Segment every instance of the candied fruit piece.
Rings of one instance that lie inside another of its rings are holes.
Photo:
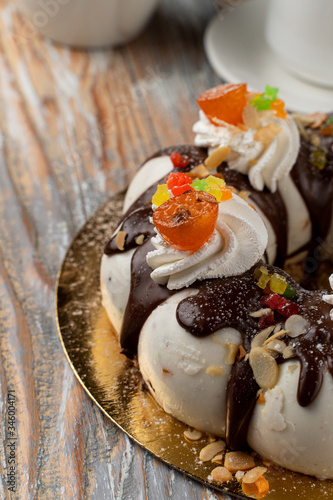
[[[219,188],[221,189],[222,194],[220,202],[221,201],[227,201],[231,199],[232,197],[232,192],[231,190],[224,187]]]
[[[285,277],[280,275],[276,273],[274,273],[270,279],[269,285],[272,292],[277,293],[281,295],[283,295],[287,287],[287,283]]]
[[[167,185],[166,184],[162,184],[157,186],[157,189],[152,199],[152,203],[158,207],[170,198]]]
[[[270,312],[260,317],[259,322],[259,327],[262,329],[264,329],[275,324],[276,323],[274,315],[274,312],[271,310]]]
[[[199,106],[211,122],[217,125],[213,119],[216,118],[236,126],[243,123],[242,113],[244,108],[246,105],[246,97],[247,87],[245,83],[239,84],[223,84],[208,90],[201,94],[197,100]]]
[[[286,300],[286,302],[278,307],[277,310],[281,315],[287,318],[288,318],[293,315],[298,314],[301,312],[301,308],[296,304],[295,303],[288,300]]]
[[[283,297],[287,299],[292,300],[296,297],[296,289],[291,287],[288,283],[287,286],[287,287],[284,293],[283,292]]]
[[[254,270],[253,275],[256,279],[259,279],[262,273],[262,270],[261,272],[260,267],[259,269],[258,267]]]
[[[277,99],[271,103],[270,108],[271,109],[276,112],[275,113],[275,114],[278,118],[285,119],[287,115],[287,113],[285,110],[285,105],[284,101],[280,99]]]
[[[183,173],[179,172],[180,173],[170,173],[167,182],[168,189],[170,189],[173,195],[177,196],[187,191],[191,191],[195,190],[191,187],[192,179],[192,178],[187,175]]]
[[[319,170],[323,170],[325,167],[327,163],[327,156],[323,148],[321,147],[317,147],[317,148],[313,150],[310,156],[310,160],[311,164]]]
[[[274,310],[277,310],[279,307],[287,302],[287,300],[279,295],[280,294],[273,293],[269,293],[271,294],[261,297],[260,302],[268,307],[269,307]]]
[[[205,191],[206,186],[207,188],[207,183],[205,179],[195,179],[191,184],[194,189],[194,190],[199,191]]]
[[[270,280],[270,275],[266,274],[262,272],[258,280],[257,284],[260,288],[265,289],[267,285]]]
[[[185,193],[170,199],[154,211],[153,217],[153,221],[157,229],[163,238],[172,245],[181,250],[186,251],[196,251],[209,239],[213,232],[218,215],[218,204],[215,198],[209,193],[192,191],[194,192]]]
[[[171,189],[175,186],[180,186],[186,184],[191,184],[192,182],[192,178],[185,174],[181,172],[177,172],[179,173],[170,173],[168,177],[167,182],[168,189],[173,190]]]
[[[221,186],[225,186],[225,180],[219,177],[214,176],[210,175],[205,179],[205,180],[208,186],[217,186],[215,185]]]
[[[190,162],[190,160],[188,157],[184,156],[177,152],[172,152],[170,156],[170,158],[175,168],[184,168],[188,166]]]
[[[217,186],[207,186],[205,190],[208,193],[214,196],[218,202],[223,200],[222,199],[223,193],[221,189],[216,185]]]

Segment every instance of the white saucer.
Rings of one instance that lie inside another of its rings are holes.
[[[237,83],[246,81],[250,90],[264,91],[266,83],[279,88],[279,97],[285,101],[286,107],[290,110],[302,112],[333,111],[333,90],[313,85],[297,78],[286,71],[277,58],[270,49],[265,41],[264,30],[266,14],[267,0],[248,0],[223,15],[219,13],[210,23],[206,31],[204,40],[205,50],[209,61],[215,71],[224,81]]]

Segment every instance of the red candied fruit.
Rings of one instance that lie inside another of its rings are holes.
[[[218,204],[215,197],[207,193],[194,191],[182,194],[178,196],[171,198],[158,207],[154,212],[153,217],[153,221],[157,229],[163,238],[169,243],[180,250],[193,252],[197,250],[209,239],[213,232],[218,215]]]
[[[189,165],[190,161],[190,160],[188,157],[184,156],[177,152],[172,152],[170,156],[170,158],[175,168],[185,168]]]
[[[192,181],[192,178],[185,174],[181,172],[177,172],[179,173],[170,173],[167,182],[167,186],[171,191],[174,196],[177,196],[187,191],[194,191],[194,189],[191,185]]]
[[[260,317],[259,322],[259,327],[262,329],[264,329],[275,324],[276,323],[274,315],[274,312],[271,310],[270,312]]]
[[[294,314],[298,314],[301,312],[301,308],[295,303],[291,301],[286,299],[278,294],[272,292],[271,294],[264,296],[260,299],[260,302],[273,310],[277,311],[279,313],[283,316],[287,318]]]
[[[197,100],[199,106],[211,122],[217,125],[213,119],[216,118],[236,126],[239,124],[243,124],[243,111],[246,105],[246,100],[247,86],[244,82],[240,84],[223,84],[204,92]]]

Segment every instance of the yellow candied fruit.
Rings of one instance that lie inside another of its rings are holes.
[[[269,282],[270,290],[273,292],[282,295],[285,291],[287,287],[287,283],[285,278],[282,276],[276,273],[274,273],[270,279],[270,284]]]
[[[262,273],[259,279],[258,280],[257,284],[260,288],[265,289],[270,280],[270,276],[266,274]]]
[[[162,184],[157,186],[157,189],[154,195],[153,194],[152,202],[154,205],[159,206],[166,202],[170,197],[167,185],[166,184]]]
[[[214,196],[218,202],[221,201],[222,197],[222,193],[223,194],[221,190],[218,186],[219,185],[211,186],[207,185],[205,189],[206,192]]]
[[[218,177],[210,175],[205,179],[205,180],[208,186],[212,187],[217,186],[225,186],[226,183],[225,183],[224,179],[222,179]]]
[[[261,273],[266,274],[264,275],[269,275],[268,270],[265,266],[260,266],[259,271],[260,269]]]

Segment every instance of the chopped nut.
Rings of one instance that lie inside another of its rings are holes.
[[[325,122],[327,118],[327,114],[318,112],[310,114],[310,118],[312,119],[311,128],[314,129],[318,128]]]
[[[201,177],[205,177],[209,175],[209,172],[207,168],[203,164],[199,164],[192,169],[191,173],[193,174],[197,174]]]
[[[266,400],[265,401],[265,397],[263,393],[260,393],[258,398],[256,402],[258,404],[264,404]]]
[[[274,334],[279,331],[281,330],[281,325],[279,322],[275,327],[273,332]]]
[[[235,474],[235,477],[238,482],[241,482],[243,477],[244,477],[245,473],[244,471],[239,471],[241,470],[237,471]]]
[[[116,234],[115,241],[116,245],[118,249],[119,250],[123,251],[124,249],[125,241],[127,234],[127,232],[125,231],[121,231],[121,230]]]
[[[217,482],[222,483],[230,481],[232,478],[232,474],[224,467],[216,467],[216,468],[212,470],[211,475],[213,480]]]
[[[244,470],[243,471],[251,469],[255,466],[254,458],[250,455],[244,452],[237,451],[235,452],[228,452],[225,457],[225,461],[224,465],[230,472],[234,473],[240,470]]]
[[[219,453],[214,457],[212,458],[211,462],[216,463],[221,463],[222,465],[223,453]]]
[[[276,125],[271,123],[271,124],[259,128],[256,132],[254,136],[254,140],[262,142],[264,146],[265,146],[269,145],[275,136],[281,131],[281,127],[279,127]]]
[[[211,443],[217,441],[217,439],[215,435],[211,434],[209,434],[208,439],[209,443]]]
[[[310,326],[308,321],[306,319],[299,315],[296,314],[291,316],[287,319],[285,323],[285,327],[288,331],[288,336],[292,338],[298,337],[299,335],[304,334],[308,331]]]
[[[228,349],[228,351],[227,355],[225,359],[225,364],[228,365],[233,365],[235,361],[237,353],[238,353],[238,345],[233,343],[230,343],[225,345],[226,346],[224,347]]]
[[[267,468],[259,466],[257,466],[245,473],[243,480],[244,483],[255,483],[259,477],[263,476],[267,471]]]
[[[310,141],[312,145],[316,146],[320,146],[321,142],[320,136],[318,134],[314,133],[312,133],[310,137]]]
[[[184,437],[189,441],[199,441],[204,436],[203,432],[199,431],[195,429],[191,430],[190,429],[184,431]]]
[[[250,191],[242,190],[238,193],[238,196],[242,198],[244,201],[248,201],[248,198],[251,193]]]
[[[261,347],[268,337],[273,330],[274,329],[274,325],[266,328],[260,332],[252,339],[251,344],[251,348]]]
[[[139,234],[141,235],[137,236],[135,240],[136,244],[141,246],[144,242],[145,238],[145,235],[143,234]]]
[[[271,311],[271,309],[269,308],[263,308],[249,314],[251,317],[256,318],[264,316],[270,313]]]
[[[243,346],[241,344],[239,347],[239,355],[238,359],[239,361],[243,359],[244,357],[245,359],[246,354],[247,354]]]
[[[211,365],[206,369],[206,373],[208,374],[215,375],[225,375],[225,371],[223,367],[221,366],[217,366]]]
[[[294,356],[295,354],[295,352],[292,346],[287,346],[284,350],[282,354],[284,359],[288,359]]]
[[[226,145],[215,150],[206,158],[204,162],[205,166],[209,169],[214,169],[218,167],[229,155],[231,150]]]
[[[220,440],[211,443],[206,446],[201,450],[199,455],[199,459],[204,462],[212,460],[213,457],[219,453],[224,452],[226,445],[224,441]]]
[[[275,386],[278,378],[278,366],[274,358],[268,353],[264,347],[257,347],[250,350],[249,362],[252,369],[254,377],[259,386],[264,389],[269,389]]]

